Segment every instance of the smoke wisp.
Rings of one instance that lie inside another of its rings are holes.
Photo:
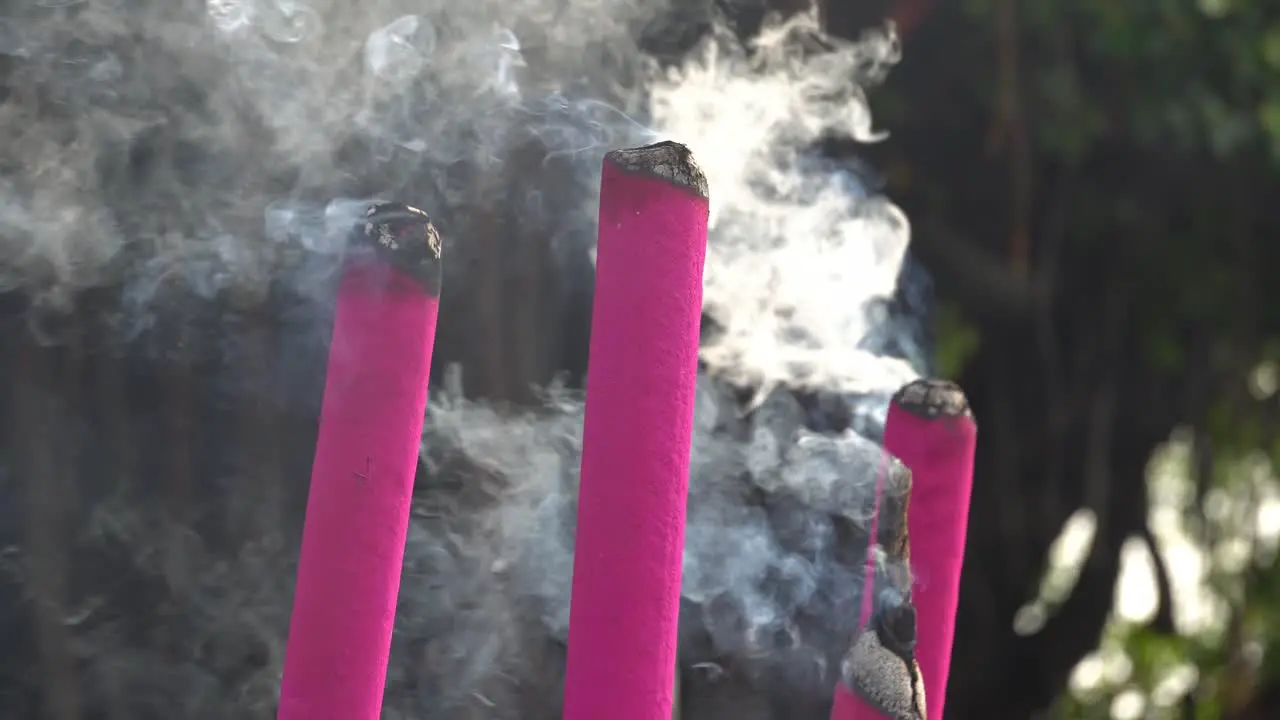
[[[28,602],[59,608],[70,630],[84,705],[105,717],[256,718],[272,715],[288,617],[298,525],[334,281],[345,251],[344,233],[369,198],[396,198],[429,209],[445,240],[445,314],[466,315],[448,294],[473,282],[477,219],[498,210],[520,221],[495,241],[501,253],[518,253],[531,244],[522,227],[543,232],[557,284],[589,288],[600,160],[607,149],[671,137],[691,146],[711,181],[713,212],[705,282],[707,326],[696,417],[681,625],[681,666],[698,677],[685,691],[712,695],[725,683],[742,683],[764,696],[821,706],[859,617],[869,522],[883,465],[877,432],[889,394],[921,368],[912,330],[882,310],[897,288],[909,237],[907,218],[888,201],[869,192],[854,169],[820,156],[813,147],[828,137],[877,140],[862,89],[881,80],[899,53],[888,31],[850,43],[823,35],[812,16],[767,21],[747,44],[730,31],[730,15],[754,4],[686,0],[206,0],[96,0],[77,3],[6,3],[0,12],[0,290],[24,301],[18,313],[45,347],[72,341],[66,316],[94,325],[93,338],[138,357],[193,363],[205,432],[193,450],[196,520],[171,513],[163,487],[178,475],[151,441],[172,429],[151,402],[63,397],[48,387],[54,422],[84,449],[67,597],[51,602],[25,582],[34,551],[19,532],[0,564]],[[467,399],[457,376],[433,393],[406,559],[385,716],[389,718],[555,718],[558,711],[569,596],[582,408],[577,392],[552,386],[529,408]],[[40,471],[0,457],[0,492],[12,497]],[[240,405],[261,401],[257,422],[289,440],[245,439]],[[91,458],[121,455],[121,432],[140,444],[142,456],[99,473]],[[268,334],[265,356],[254,360],[250,333]],[[119,568],[112,579],[85,569],[94,564]],[[39,683],[6,670],[14,685]]]

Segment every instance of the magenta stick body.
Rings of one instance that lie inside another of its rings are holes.
[[[875,569],[871,553],[878,528],[878,513],[880,505],[880,495],[883,489],[884,473],[883,467],[878,478],[875,492],[874,513],[871,520],[865,566],[863,590],[858,628],[866,627],[873,609]],[[885,716],[860,698],[842,683],[837,682],[830,720],[883,720]]]
[[[877,476],[873,510],[868,536],[863,589],[858,627],[861,629],[866,627],[872,615],[876,588],[875,577],[875,564],[872,553],[875,546],[879,528],[879,517],[886,478],[888,471],[888,458],[883,457]],[[835,688],[833,705],[829,720],[885,720],[886,716],[855,693],[842,682],[838,682]]]
[[[662,143],[641,149],[610,152],[603,163],[595,291],[590,346],[565,689],[564,720],[668,720],[671,716],[702,293],[709,210],[705,179],[681,144]]]
[[[344,274],[338,300],[302,543],[278,714],[279,720],[376,720],[380,717],[416,467],[418,462],[439,300],[398,270],[385,266],[349,265]]]
[[[961,390],[953,384],[934,381],[917,381],[899,390],[890,406],[884,438],[886,450],[903,462],[913,473],[912,498],[907,517],[912,550],[913,596],[918,615],[918,641],[916,656],[925,686],[929,720],[942,719],[951,657],[971,494],[977,428]],[[920,406],[933,406],[934,412],[922,412]]]
[[[834,700],[830,720],[886,720],[886,716],[857,695],[842,683],[837,683],[835,690]]]

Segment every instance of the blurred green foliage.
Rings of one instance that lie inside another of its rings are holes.
[[[939,307],[935,322],[937,334],[934,349],[934,360],[936,372],[943,377],[955,377],[960,375],[966,363],[970,360],[980,341],[979,332],[973,325],[965,320],[960,309],[953,304],[944,304]]]
[[[1054,713],[1061,718],[1103,718],[1129,715],[1122,696],[1143,698],[1139,717],[1252,718],[1255,707],[1280,708],[1280,698],[1259,705],[1261,696],[1280,687],[1280,571],[1249,528],[1262,489],[1273,487],[1280,456],[1280,404],[1274,387],[1251,387],[1248,373],[1280,359],[1280,283],[1272,279],[1280,258],[1280,43],[1280,3],[1275,0],[1037,0],[1016,4],[1018,89],[1036,167],[1077,176],[1070,232],[1073,243],[1096,245],[1079,253],[1124,257],[1141,269],[1130,277],[1146,367],[1175,381],[1192,371],[1187,327],[1212,327],[1208,361],[1221,379],[1210,392],[1202,428],[1212,450],[1212,473],[1205,479],[1192,461],[1175,470],[1195,494],[1179,511],[1191,542],[1211,559],[1203,584],[1223,603],[1223,627],[1195,634],[1116,619],[1107,631],[1102,650],[1124,666],[1088,692],[1063,696]],[[954,91],[983,105],[994,119],[1005,101],[999,68],[1000,16],[1014,0],[959,0],[963,22],[953,33],[972,36],[955,44],[976,55],[974,73],[960,76]],[[982,338],[955,307],[940,312],[936,361],[944,374],[957,375]],[[1242,541],[1252,543],[1245,562],[1221,562],[1222,548]],[[1196,670],[1184,693],[1170,690],[1172,678],[1190,664]],[[913,186],[944,181],[912,168]],[[891,116],[911,108],[898,97],[884,103]],[[1214,516],[1210,496],[1236,509]]]

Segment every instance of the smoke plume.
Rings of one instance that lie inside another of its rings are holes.
[[[34,409],[85,457],[70,471],[77,496],[65,561],[74,580],[60,599],[34,579],[35,540],[5,524],[0,569],[29,607],[54,608],[67,632],[82,707],[104,718],[267,718],[274,712],[333,289],[345,250],[344,234],[367,199],[398,199],[428,209],[445,239],[444,315],[470,318],[459,293],[475,281],[472,254],[487,216],[503,214],[497,254],[522,253],[540,232],[557,290],[579,304],[590,287],[600,160],[608,149],[669,138],[690,144],[712,184],[712,211],[681,619],[681,661],[690,707],[732,685],[804,709],[825,703],[859,616],[869,522],[884,464],[878,435],[889,393],[921,371],[918,283],[899,288],[910,227],[893,203],[869,191],[856,169],[818,154],[816,144],[831,138],[879,140],[862,90],[882,80],[899,55],[889,30],[849,42],[826,36],[812,15],[766,19],[741,37],[758,3],[661,0],[93,0],[3,4],[0,16],[0,295],[38,344],[72,364],[110,347],[110,364],[195,378],[180,420],[204,429],[189,449],[162,444],[176,423],[127,371],[123,387],[72,391],[49,379],[26,395],[4,395],[17,414],[4,431],[11,444],[53,441],[15,430]],[[523,407],[465,395],[470,367],[436,383],[428,417],[387,693],[386,718],[555,718],[568,610],[582,409],[578,391],[555,383]],[[34,652],[0,677],[4,707],[44,707]],[[0,456],[0,500],[43,478],[46,460]],[[728,710],[708,710],[687,719],[730,717]],[[176,514],[175,497],[198,508]]]

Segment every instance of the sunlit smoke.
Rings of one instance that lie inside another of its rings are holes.
[[[670,137],[690,144],[711,180],[713,212],[705,285],[710,331],[702,349],[683,585],[682,663],[728,663],[807,698],[829,695],[835,665],[858,619],[867,528],[882,462],[875,436],[890,392],[913,376],[922,353],[879,305],[896,292],[909,226],[893,204],[868,192],[855,169],[821,157],[814,145],[827,137],[878,140],[861,88],[880,80],[899,54],[888,32],[850,44],[822,35],[811,16],[769,23],[748,47],[727,31],[712,3],[692,0],[207,0],[99,0],[0,10],[0,217],[0,291],[22,291],[44,312],[67,311],[85,289],[112,292],[111,323],[124,340],[136,339],[185,306],[174,298],[235,307],[260,304],[274,292],[288,295],[281,363],[322,352],[326,310],[351,223],[368,199],[397,197],[428,209],[444,236],[446,258],[467,246],[464,218],[484,191],[527,224],[551,229],[556,260],[585,256],[593,249],[599,166],[607,149]],[[420,489],[411,524],[386,717],[554,718],[559,653],[567,625],[582,407],[578,396],[550,388],[541,408],[501,408],[464,399],[456,386],[435,392],[422,448],[430,486]],[[141,570],[163,578],[165,620],[183,640],[139,640],[112,623],[78,635],[90,696],[124,716],[266,717],[277,687],[296,547],[281,537],[252,540],[231,557],[215,559],[195,535],[164,525],[162,512],[114,499],[95,508],[91,541],[130,548]],[[545,187],[506,190],[512,151],[532,140],[552,172]],[[174,581],[157,558],[175,553],[205,572],[195,584]],[[671,58],[671,47],[705,21],[713,28],[690,52]],[[445,293],[470,270],[466,262],[446,263]],[[663,58],[641,50],[653,32],[663,32]],[[590,284],[565,269],[560,282]]]
[[[713,36],[694,58],[653,85],[653,120],[663,131],[690,144],[705,167],[713,191],[712,230],[705,284],[706,309],[723,331],[702,347],[705,361],[734,380],[755,386],[778,383],[853,392],[899,385],[915,377],[908,363],[892,363],[860,347],[875,325],[867,315],[869,300],[893,294],[909,238],[906,216],[883,198],[869,197],[851,170],[825,162],[813,152],[815,143],[830,136],[877,140],[860,84],[879,80],[898,56],[892,36],[873,35],[861,43],[839,43],[820,36],[811,16],[801,16],[787,23],[766,29],[748,50],[728,39]]]
[[[524,133],[535,132],[552,152],[584,153],[580,181],[591,187],[589,167],[613,144],[631,142],[639,125],[620,111],[576,125],[562,116],[597,105],[626,109],[642,90],[634,28],[662,10],[665,3],[606,0],[565,4],[556,0],[453,2],[410,0],[364,3],[288,0],[217,0],[168,3],[156,2],[68,3],[58,9],[29,4],[0,19],[0,53],[13,61],[0,114],[8,139],[0,198],[0,288],[21,287],[34,295],[60,297],[90,287],[126,284],[136,307],[150,306],[157,293],[177,287],[211,297],[259,284],[301,261],[299,254],[264,240],[263,222],[313,252],[317,218],[301,209],[321,207],[332,197],[405,196],[432,210],[450,243],[461,240],[447,231],[477,173],[493,169]],[[580,251],[590,243],[590,226],[579,223]],[[569,110],[556,119],[548,109],[559,105]],[[530,68],[525,54],[536,53],[538,68]]]

